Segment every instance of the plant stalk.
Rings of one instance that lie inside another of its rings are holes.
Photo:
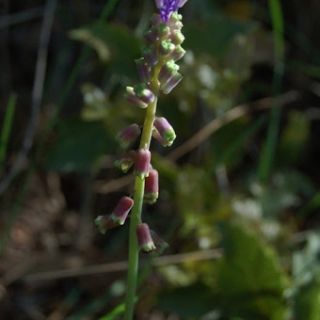
[[[134,206],[132,210],[130,221],[129,240],[128,274],[127,275],[127,287],[125,320],[132,320],[134,315],[134,308],[136,297],[135,298],[136,292],[138,275],[139,259],[139,247],[136,232],[138,224],[141,223],[141,218],[144,195],[145,179],[138,176],[135,177],[134,192]],[[157,105],[157,99],[159,92],[158,76],[163,62],[160,61],[155,68],[153,74],[151,82],[151,86],[156,98],[147,108],[140,144],[140,148],[149,149],[151,142],[153,129],[153,125],[156,113]]]

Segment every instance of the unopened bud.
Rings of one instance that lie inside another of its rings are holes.
[[[135,162],[135,156],[136,152],[134,151],[130,151],[119,159],[114,162],[114,165],[122,171],[122,172],[127,173],[134,164]]]
[[[181,74],[177,72],[177,73],[172,76],[167,82],[161,85],[161,90],[162,90],[164,94],[168,94],[181,82],[183,78]]]
[[[173,43],[177,45],[181,45],[184,42],[185,38],[185,37],[180,30],[173,30],[171,33],[170,38],[172,42]]]
[[[160,45],[160,52],[161,54],[166,55],[171,54],[175,49],[175,45],[169,40],[163,40]]]
[[[175,61],[177,61],[183,58],[186,52],[179,44],[178,46],[176,46],[174,50],[171,54],[170,57]]]
[[[116,207],[113,211],[111,215],[107,216],[108,215],[102,215],[98,216],[95,220],[95,223],[101,233],[105,235],[106,231],[116,227],[124,224],[127,217],[130,211],[133,206],[134,202],[131,198],[127,197],[122,197]]]
[[[155,96],[153,92],[144,85],[142,84],[135,86],[134,89],[135,94],[146,104],[148,105],[154,101],[155,100]]]
[[[152,66],[156,65],[158,61],[158,57],[156,49],[153,47],[147,47],[143,49],[143,55],[144,59],[148,65]]]
[[[134,105],[144,109],[148,107],[148,104],[147,104],[140,99],[135,92],[133,87],[128,86],[127,88],[126,86],[126,97],[129,102]]]
[[[122,148],[126,148],[136,141],[136,139],[140,136],[141,132],[141,130],[138,124],[131,124],[131,125],[122,130],[118,135],[118,139]]]
[[[157,170],[153,169],[152,168],[149,172],[149,176],[146,178],[145,183],[145,191],[144,198],[147,203],[152,204],[156,202],[158,198],[159,192],[159,175]]]
[[[113,211],[111,215],[112,220],[119,225],[123,225],[124,224],[127,217],[134,204],[134,200],[129,197],[126,196],[122,197]]]
[[[139,149],[136,154],[135,159],[135,174],[140,177],[143,178],[147,177],[149,173],[151,158],[151,152],[147,149]]]
[[[161,138],[162,144],[165,146],[171,146],[173,143],[176,137],[176,136],[175,132],[173,128],[167,120],[166,118],[162,117],[157,117],[154,122],[154,126]]]
[[[159,75],[159,79],[160,83],[165,84],[172,76],[178,72],[179,68],[180,67],[176,64],[175,64],[174,60],[170,60],[162,67],[160,72]]]
[[[136,230],[139,246],[142,251],[146,252],[150,252],[156,249],[156,247],[151,236],[150,230],[148,225],[146,223],[142,223],[137,226],[137,230]]]

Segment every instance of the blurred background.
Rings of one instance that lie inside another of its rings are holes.
[[[320,320],[320,237],[319,233],[320,181],[320,78],[320,1],[199,0],[189,0],[183,9],[186,56],[182,63],[183,81],[173,94],[160,98],[159,114],[167,117],[174,126],[178,137],[173,147],[165,149],[153,143],[154,165],[160,172],[160,198],[156,205],[144,207],[144,218],[159,237],[159,251],[150,256],[143,254],[136,319],[201,320]],[[113,230],[104,236],[97,233],[93,221],[98,214],[108,214],[122,195],[131,193],[132,176],[120,173],[112,164],[122,154],[115,139],[118,130],[133,122],[142,123],[145,111],[129,106],[123,97],[124,87],[137,82],[134,60],[139,57],[143,36],[155,7],[152,0],[62,0],[0,0],[0,255],[0,312],[2,320],[39,319],[99,319],[104,320],[121,319],[125,290],[128,226]]]

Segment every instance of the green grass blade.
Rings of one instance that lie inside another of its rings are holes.
[[[285,46],[284,35],[284,24],[282,8],[279,0],[269,0],[270,15],[271,15],[273,31],[274,43],[275,48],[274,53],[275,62],[274,67],[273,92],[274,95],[279,94],[281,91],[284,72],[284,50]],[[258,173],[260,180],[264,183],[268,180],[273,166],[277,144],[280,124],[281,110],[278,105],[273,105],[270,117],[269,128],[268,127],[267,137],[261,153],[259,164]]]
[[[16,95],[12,94],[14,95],[11,95],[8,101],[4,118],[3,125],[1,132],[0,143],[0,173],[2,170],[3,166],[6,156],[8,143],[10,136],[12,128],[13,120],[15,111],[16,101]]]

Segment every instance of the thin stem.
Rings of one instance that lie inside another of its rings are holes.
[[[145,179],[136,175],[134,187],[134,206],[131,214],[129,236],[129,252],[128,263],[127,286],[126,307],[125,320],[133,320],[135,297],[137,285],[139,258],[139,248],[136,233],[137,225],[141,222],[141,218],[144,194],[145,183]],[[140,148],[149,149],[152,137],[153,125],[157,107],[157,98],[155,98],[154,102],[149,105],[147,109],[140,144]],[[158,96],[159,90],[158,77],[162,64],[160,61],[154,70],[152,79],[151,86],[156,97]]]

